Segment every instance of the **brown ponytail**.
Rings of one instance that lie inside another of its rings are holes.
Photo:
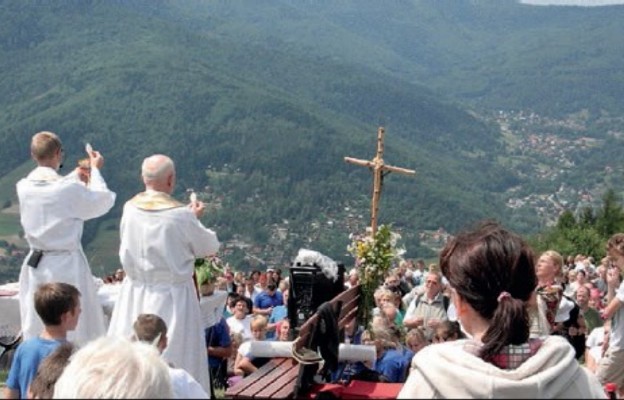
[[[507,230],[495,222],[486,221],[472,231],[462,233],[447,243],[440,255],[440,265],[444,275],[455,290],[476,312],[489,322],[489,327],[482,338],[483,345],[480,355],[484,360],[489,361],[504,347],[510,344],[522,344],[528,341],[530,326],[529,316],[526,304],[537,284],[534,262],[534,254],[525,241],[519,236]]]

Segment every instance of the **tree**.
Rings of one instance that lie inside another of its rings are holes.
[[[614,233],[622,231],[624,227],[624,212],[617,196],[614,190],[610,187],[605,193],[603,197],[603,202],[602,209],[598,211],[597,216],[596,227],[599,233],[604,237],[609,237]]]
[[[573,213],[569,210],[565,210],[560,216],[557,223],[556,228],[558,230],[565,230],[570,229],[576,227],[576,220]]]

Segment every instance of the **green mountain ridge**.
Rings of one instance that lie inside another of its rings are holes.
[[[417,170],[416,177],[388,176],[382,198],[380,223],[393,223],[404,235],[410,256],[431,254],[420,245],[418,231],[442,227],[452,231],[480,218],[491,217],[509,221],[527,232],[539,216],[523,213],[521,218],[505,207],[504,193],[525,180],[497,157],[507,146],[495,123],[479,116],[479,107],[499,100],[500,93],[482,90],[483,104],[471,102],[471,110],[459,102],[476,96],[466,86],[479,86],[484,68],[477,59],[464,63],[476,49],[485,49],[484,59],[512,57],[496,49],[493,42],[512,14],[541,15],[542,27],[555,16],[579,14],[530,11],[511,2],[408,2],[382,6],[376,2],[245,2],[91,1],[34,2],[6,1],[0,5],[0,65],[7,79],[0,80],[0,175],[8,174],[27,159],[29,137],[42,128],[59,133],[67,149],[69,169],[81,155],[84,142],[90,142],[107,157],[103,173],[119,200],[108,216],[86,224],[84,243],[104,261],[98,271],[110,270],[116,263],[114,234],[123,202],[142,189],[139,177],[140,160],[154,152],[166,152],[175,160],[180,178],[176,195],[183,199],[187,188],[198,190],[211,208],[204,222],[215,229],[224,242],[242,242],[259,247],[253,253],[225,246],[234,261],[253,254],[283,265],[302,247],[311,247],[346,262],[347,235],[368,225],[371,178],[367,170],[346,164],[342,157],[373,158],[377,125],[387,127],[385,162]],[[504,70],[486,78],[502,89],[526,86],[526,81]],[[400,42],[416,32],[431,41],[413,40],[413,48]],[[489,26],[485,21],[497,12],[506,17]],[[527,32],[506,38],[507,42],[517,44]],[[553,91],[539,79],[531,88]],[[596,30],[615,29],[609,19]],[[276,230],[286,230],[285,239],[276,241]],[[532,68],[540,68],[544,61],[526,62]],[[503,104],[512,105],[516,96],[508,95]],[[603,104],[611,102],[609,92],[605,92]],[[453,51],[444,52],[450,45],[459,39]],[[97,243],[108,242],[106,253]],[[586,106],[601,105],[592,98]],[[521,22],[510,26],[520,32]],[[456,76],[463,76],[467,82],[460,84]]]

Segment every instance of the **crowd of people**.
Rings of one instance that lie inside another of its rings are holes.
[[[376,305],[370,327],[348,324],[343,339],[345,343],[375,346],[377,359],[374,363],[358,362],[341,362],[331,376],[332,383],[344,383],[353,379],[383,382],[405,383],[403,397],[506,397],[525,396],[541,398],[562,396],[605,397],[604,384],[613,383],[619,388],[624,387],[624,376],[620,367],[620,335],[613,336],[613,326],[622,327],[616,308],[624,298],[617,296],[621,281],[619,269],[624,267],[624,235],[614,235],[608,244],[608,255],[596,265],[592,257],[579,254],[565,258],[553,249],[536,255],[520,237],[495,224],[485,224],[476,231],[452,239],[440,256],[440,263],[427,264],[422,260],[405,260],[391,270],[373,293]],[[281,331],[280,322],[289,326],[286,307],[289,291],[288,277],[282,279],[280,270],[254,271],[246,275],[226,268],[224,274],[215,280],[216,289],[229,292],[222,322],[207,332],[217,350],[232,345],[227,353],[211,357],[212,375],[218,378],[218,386],[225,387],[256,370],[266,359],[250,359],[243,344],[257,340],[289,340],[288,329]],[[497,368],[500,382],[494,393],[480,392],[469,384],[472,379],[483,379],[493,373],[492,367]],[[345,290],[358,284],[357,269],[351,269],[344,276]],[[506,376],[508,369],[524,375],[511,380]],[[426,386],[424,382],[440,382],[441,387]],[[465,382],[466,388],[457,389],[457,382]],[[482,255],[473,249],[481,244]],[[481,365],[467,355],[481,359]]]
[[[31,249],[20,272],[20,305],[23,341],[16,351],[5,387],[4,398],[96,397],[207,398],[250,375],[269,360],[253,355],[252,344],[258,341],[285,342],[294,340],[288,314],[290,283],[280,267],[244,273],[228,266],[198,288],[193,276],[195,259],[216,254],[220,245],[216,234],[200,222],[205,205],[193,198],[187,205],[174,199],[175,165],[169,157],[158,154],[146,158],[140,168],[145,190],[125,203],[121,220],[119,256],[122,268],[105,281],[120,283],[120,293],[107,328],[97,299],[91,272],[80,243],[83,222],[105,214],[114,204],[115,194],[108,189],[100,172],[104,158],[89,146],[89,173],[86,179],[83,165],[64,178],[57,172],[64,161],[61,140],[52,132],[41,132],[32,137],[31,154],[39,166],[17,185],[22,226]],[[607,244],[607,256],[597,262],[589,255],[563,256],[553,249],[536,255],[521,237],[489,221],[448,240],[437,263],[406,259],[392,268],[374,292],[375,306],[370,326],[362,326],[355,320],[346,326],[342,342],[375,347],[375,361],[340,361],[327,380],[341,384],[354,380],[403,383],[400,398],[563,397],[605,397],[604,385],[611,382],[624,396],[624,285],[620,279],[624,266],[624,234],[615,234]],[[209,328],[202,326],[198,296],[213,296],[218,291],[228,293],[222,316]],[[358,284],[358,269],[352,268],[343,276],[345,290]]]

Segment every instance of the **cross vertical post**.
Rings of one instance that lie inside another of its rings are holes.
[[[371,219],[370,223],[371,231],[371,236],[374,237],[377,230],[379,204],[383,183],[383,177],[390,172],[396,172],[411,175],[415,174],[414,170],[387,165],[386,166],[383,159],[384,145],[384,137],[385,131],[383,127],[379,127],[377,134],[377,149],[375,157],[371,160],[365,160],[348,157],[344,157],[345,161],[352,164],[368,167],[373,173],[373,182],[371,206]]]

